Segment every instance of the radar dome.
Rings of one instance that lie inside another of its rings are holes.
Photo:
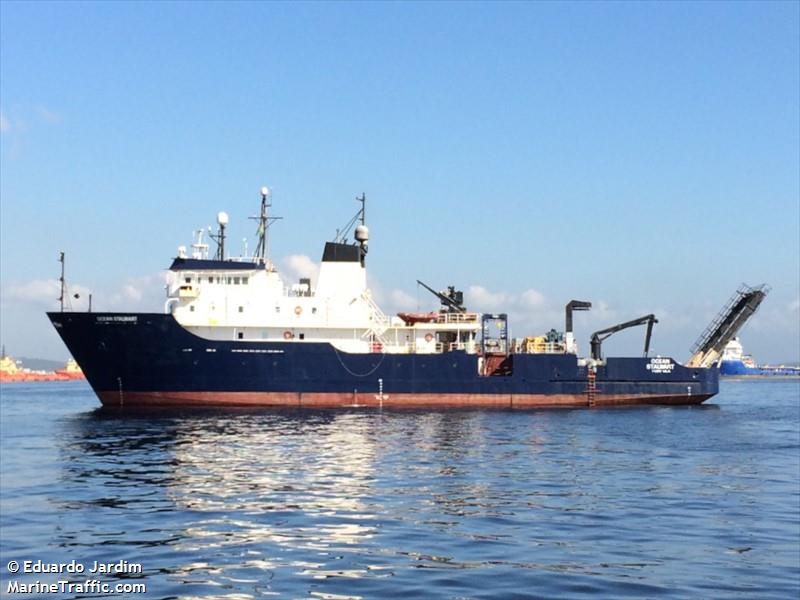
[[[227,224],[229,219],[228,214],[225,212],[219,212],[217,216],[217,221],[219,225],[223,226]]]
[[[359,242],[364,242],[368,241],[369,237],[369,231],[367,225],[359,224],[355,229],[355,239]]]
[[[270,190],[269,189],[266,185],[261,188],[261,192],[262,196],[266,196],[268,195]]]

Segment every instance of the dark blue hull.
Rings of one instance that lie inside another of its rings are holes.
[[[667,370],[647,358],[610,358],[597,369],[595,385],[590,384],[586,367],[579,367],[575,355],[537,354],[517,354],[510,357],[506,376],[486,376],[479,374],[478,357],[461,352],[438,354],[350,354],[338,350],[328,343],[216,341],[200,338],[182,328],[171,315],[143,313],[48,313],[51,320],[102,402],[108,405],[376,405],[417,406],[428,405],[499,406],[586,406],[624,404],[698,404],[718,392],[718,371],[714,369],[691,369],[672,362]]]

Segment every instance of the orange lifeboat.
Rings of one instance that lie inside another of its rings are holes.
[[[401,312],[397,314],[407,325],[412,326],[417,323],[427,323],[435,321],[439,315],[435,312],[421,313],[409,313]]]

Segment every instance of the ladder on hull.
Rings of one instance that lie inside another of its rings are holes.
[[[596,372],[594,367],[589,367],[587,375],[587,386],[586,390],[587,396],[587,402],[589,407],[596,407],[596,396],[597,392],[596,377]]]

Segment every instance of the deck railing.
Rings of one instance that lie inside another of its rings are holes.
[[[456,323],[473,323],[479,320],[479,313],[464,313],[439,313],[435,321],[437,323],[443,324]]]

